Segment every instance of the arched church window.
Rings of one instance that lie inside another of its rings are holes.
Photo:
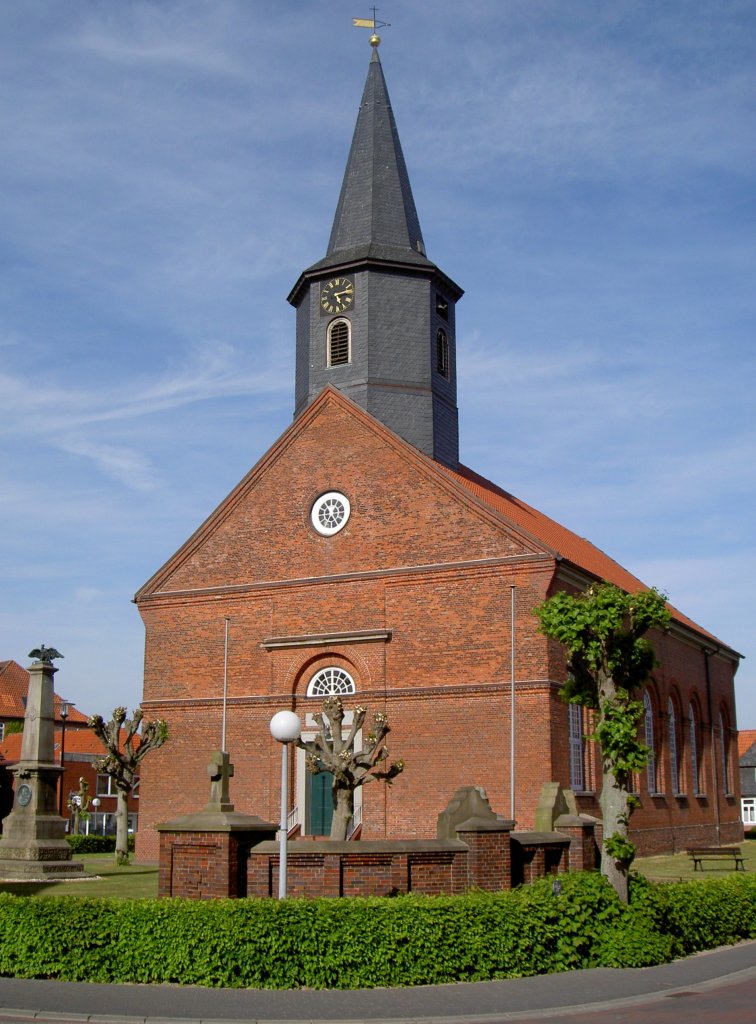
[[[330,666],[317,671],[309,682],[306,693],[307,697],[341,696],[356,693],[356,688],[353,679],[345,670],[335,666]]]
[[[448,338],[445,330],[439,327],[436,337],[436,366],[437,372],[445,377],[449,378],[449,349]]]
[[[654,714],[651,699],[647,691],[643,693],[644,715],[644,737],[645,745],[649,748],[650,752],[646,768],[647,774],[647,783],[649,794],[655,794],[659,791],[657,787],[656,758],[654,736]]]
[[[677,725],[677,718],[675,706],[671,696],[668,702],[668,729],[669,747],[670,779],[671,791],[673,795],[679,795],[681,791],[680,784]]]
[[[700,787],[699,755],[698,752],[698,735],[696,711],[693,702],[690,702],[688,707],[689,729],[689,745],[692,789],[695,796],[699,796],[701,792]]]
[[[568,705],[569,719],[570,778],[570,787],[575,791],[579,792],[585,790],[583,717],[582,706],[572,703]]]
[[[720,743],[722,767],[722,783],[725,794],[731,794],[732,790],[732,781],[730,767],[730,736],[729,723],[724,712],[720,711],[719,717],[720,735]]]
[[[337,319],[328,326],[327,344],[328,352],[328,366],[334,366],[348,364],[350,359],[351,324],[347,319]]]

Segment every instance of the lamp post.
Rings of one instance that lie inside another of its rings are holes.
[[[301,733],[301,722],[298,716],[292,711],[282,711],[275,714],[270,723],[270,729],[272,736],[282,745],[281,792],[281,811],[279,837],[279,884],[278,899],[284,899],[287,894],[287,851],[288,829],[288,748],[289,744],[297,740]]]
[[[99,797],[95,796],[91,801],[91,805],[94,809],[95,816],[97,815],[101,802]],[[89,819],[87,819],[86,824],[86,834],[89,835]],[[104,825],[103,827],[103,834],[104,832]]]
[[[70,710],[74,703],[61,699],[59,714],[61,719],[61,754],[60,761],[61,769],[59,799],[59,811],[60,817],[63,817],[64,803],[64,771],[65,741],[66,721]]]

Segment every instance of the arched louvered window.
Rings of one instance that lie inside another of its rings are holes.
[[[339,319],[332,322],[328,328],[327,340],[328,354],[328,366],[332,367],[349,363],[351,359],[350,347],[351,335],[351,326],[349,321],[345,319]]]
[[[446,332],[443,328],[439,328],[436,337],[436,368],[438,373],[447,378],[449,377],[449,347],[448,338]]]
[[[688,708],[689,732],[689,744],[691,776],[691,785],[694,796],[699,796],[701,792],[700,787],[700,778],[698,745],[698,731],[696,711],[693,702],[690,702]]]
[[[654,715],[652,702],[648,692],[644,692],[643,696],[644,712],[644,738],[646,746],[649,748],[650,752],[646,768],[647,774],[647,783],[649,794],[655,794],[658,792],[657,783],[656,754],[655,750],[654,729]]]
[[[670,787],[673,795],[679,795],[681,791],[680,783],[679,762],[678,752],[679,748],[677,731],[678,729],[676,709],[671,697],[668,702],[668,730],[669,752],[670,778]]]
[[[356,688],[353,679],[347,672],[338,667],[332,666],[319,670],[310,681],[307,688],[307,697],[341,696],[356,693]]]

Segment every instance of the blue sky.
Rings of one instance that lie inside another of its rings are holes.
[[[301,270],[324,255],[370,53],[366,33],[350,21],[370,14],[353,0],[263,3],[250,0],[26,1],[0,4],[0,654],[26,665],[28,651],[43,642],[64,652],[56,688],[89,714],[140,700],[144,634],[132,595],[196,528],[290,423],[293,409],[294,313],[284,299]],[[467,291],[457,310],[462,461],[600,546],[745,657],[738,674],[739,725],[756,728],[755,354],[756,8],[751,0],[636,2],[593,0],[397,0],[384,8],[382,57],[429,256]]]

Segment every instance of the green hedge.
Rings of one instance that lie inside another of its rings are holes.
[[[114,852],[116,840],[115,835],[99,835],[95,834],[85,835],[74,834],[65,836],[74,853],[81,854]],[[133,852],[135,847],[135,836],[131,833],[128,837],[128,849]]]
[[[656,887],[636,879],[630,907],[620,905],[606,882],[596,874],[561,876],[562,892],[555,896],[549,879],[503,894],[472,893],[461,897],[402,896],[394,899],[240,900],[105,900],[70,897],[48,899],[0,895],[0,975],[94,982],[153,983],[281,989],[301,987],[341,989],[445,983],[515,977],[597,966],[646,966],[667,961],[676,955],[756,936],[756,875]]]

